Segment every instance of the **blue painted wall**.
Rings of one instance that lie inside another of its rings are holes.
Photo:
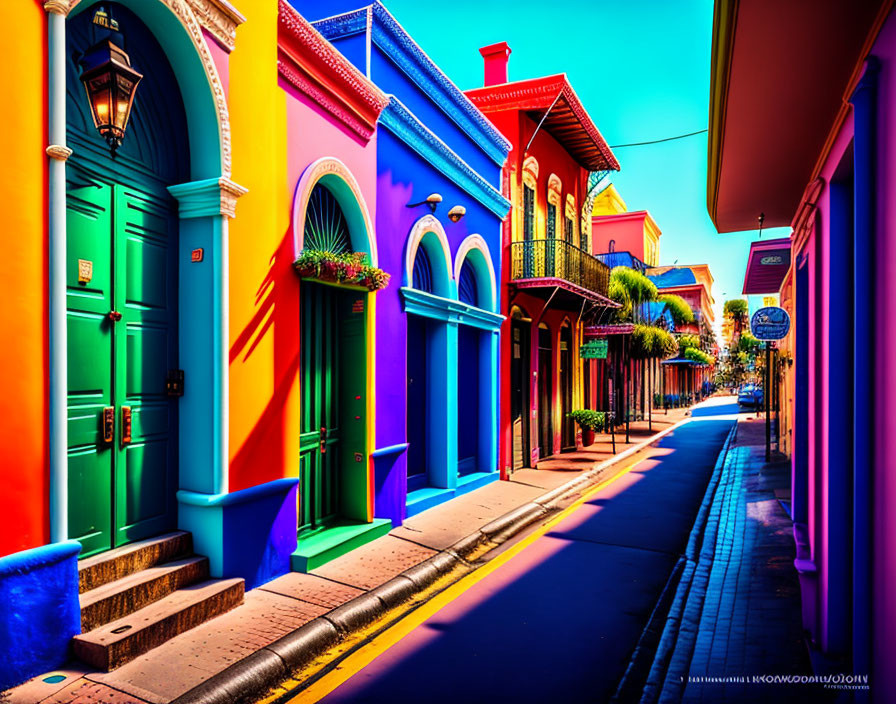
[[[78,593],[77,557],[82,546],[74,541],[67,541],[17,553],[0,559],[0,673],[0,692],[39,673],[59,667],[67,660],[70,639],[81,632]]]

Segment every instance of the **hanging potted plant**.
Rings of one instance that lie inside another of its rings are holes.
[[[339,253],[316,250],[304,250],[294,264],[294,268],[300,277],[326,282],[362,286],[373,292],[386,287],[390,279],[390,275],[378,268],[370,265],[367,254],[363,252]]]
[[[603,428],[606,422],[606,414],[603,412],[585,409],[573,410],[567,415],[578,424],[582,431],[582,442],[585,447],[594,444],[596,432]]]

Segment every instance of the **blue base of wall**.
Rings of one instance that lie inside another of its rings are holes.
[[[65,541],[29,550],[0,558],[0,654],[0,691],[16,685],[36,675],[58,667],[66,661],[71,638],[81,632],[78,587],[77,557],[82,547],[77,541]]]
[[[254,588],[290,571],[290,559],[297,546],[297,498],[298,478],[278,480],[254,487],[226,494],[210,495],[181,491],[177,495],[179,503],[179,528],[192,532],[195,553],[209,556],[212,577],[242,577],[246,582],[246,589]]]
[[[491,483],[499,479],[499,472],[477,472],[458,477],[457,486],[453,489],[427,487],[407,493],[406,519],[445,502]]]

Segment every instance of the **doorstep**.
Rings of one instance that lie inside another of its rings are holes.
[[[391,519],[378,518],[369,522],[341,521],[308,537],[301,537],[298,541],[298,545],[291,557],[291,566],[293,571],[306,573],[322,565],[386,534],[392,529]]]
[[[429,509],[462,495],[487,485],[499,479],[499,472],[474,472],[469,474],[461,475],[457,478],[457,486],[453,489],[447,488],[425,487],[408,493],[406,507],[406,519],[419,514]]]

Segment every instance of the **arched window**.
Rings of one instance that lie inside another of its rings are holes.
[[[561,202],[561,195],[562,185],[560,179],[555,174],[551,174],[548,180],[547,201],[547,238],[552,239],[557,237],[557,220]]]
[[[458,295],[461,302],[474,306],[479,306],[476,276],[473,265],[467,257],[462,265],[458,282]]]
[[[351,240],[347,221],[338,202],[329,189],[318,183],[313,189],[308,203],[304,228],[304,248],[309,250],[324,251],[337,254],[352,251]]]
[[[608,244],[608,252],[612,253],[615,252],[616,245],[615,240],[616,239],[611,239]]]
[[[431,263],[425,247],[421,246],[417,249],[414,261],[412,277],[412,284],[413,288],[427,293],[433,293],[433,276]]]
[[[523,182],[523,235],[525,240],[536,239],[535,226],[535,201],[539,168],[538,163],[533,157],[529,157],[524,161],[522,174]]]
[[[566,241],[571,244],[578,244],[575,231],[576,211],[575,200],[572,194],[568,194],[566,200],[565,215],[564,230],[563,234]]]

